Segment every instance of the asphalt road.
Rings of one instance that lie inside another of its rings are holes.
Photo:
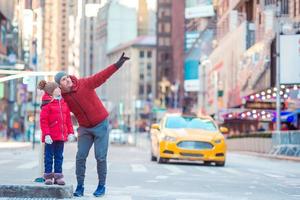
[[[225,167],[205,166],[200,163],[193,163],[173,162],[166,164],[159,164],[150,161],[150,154],[147,148],[128,146],[111,145],[109,149],[108,164],[107,189],[107,195],[101,199],[118,200],[208,200],[212,199],[216,200],[220,199],[225,200],[264,200],[268,199],[277,200],[293,200],[300,199],[300,163],[280,160],[274,160],[229,152],[227,156],[227,162]],[[0,149],[0,184],[27,184],[32,183],[33,179],[39,176],[38,159],[38,147],[34,152],[30,149],[8,150]],[[75,169],[76,144],[67,144],[65,148],[64,173],[67,184],[72,184],[76,188]],[[87,164],[87,170],[85,186],[86,190],[85,195],[82,199],[94,199],[91,195],[97,185],[97,181],[96,164],[92,147]],[[9,198],[0,198],[2,200]]]

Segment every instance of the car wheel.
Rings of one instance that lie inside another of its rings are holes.
[[[168,161],[168,159],[164,158],[159,158],[161,157],[157,158],[157,162],[160,164],[169,162]]]
[[[157,157],[154,156],[152,152],[151,153],[151,161],[157,161]]]
[[[218,162],[214,163],[217,164],[215,165],[221,167],[225,166],[225,161],[221,161],[223,162]]]
[[[157,156],[157,163],[162,164],[160,163],[165,163],[169,160],[165,158],[161,158],[159,154],[160,154],[160,149]]]
[[[206,166],[210,166],[211,164],[211,162],[209,161],[204,161],[203,165],[204,164]]]

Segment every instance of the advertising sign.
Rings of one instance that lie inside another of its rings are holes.
[[[299,67],[300,59],[300,34],[296,34],[298,35],[281,35],[280,38],[280,83],[283,84],[299,84],[300,82],[300,65]]]
[[[198,92],[199,90],[199,80],[198,75],[199,61],[195,60],[187,60],[185,61],[184,72],[184,87],[185,91],[192,92]]]
[[[194,7],[186,8],[185,11],[185,17],[186,19],[197,18],[206,17],[210,17],[215,15],[213,7],[213,5],[203,5]]]

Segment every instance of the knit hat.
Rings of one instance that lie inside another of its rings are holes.
[[[63,76],[67,76],[67,73],[63,71],[61,71],[57,73],[54,78],[56,83],[59,84],[60,84],[60,81]]]
[[[41,90],[43,90],[48,94],[52,96],[53,95],[53,91],[60,86],[57,83],[53,82],[46,82],[45,80],[41,80],[39,83],[38,88]]]

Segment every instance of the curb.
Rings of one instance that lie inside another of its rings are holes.
[[[244,151],[230,151],[232,152],[240,154],[244,154],[254,156],[266,158],[273,159],[281,160],[285,160],[297,162],[300,162],[300,157],[285,156],[273,155],[261,153],[252,152]]]
[[[72,198],[73,196],[73,186],[71,185],[60,186],[56,185],[47,186],[45,185],[36,185],[33,184],[29,185],[0,185],[0,197],[5,197],[26,198],[53,198],[57,199]]]

